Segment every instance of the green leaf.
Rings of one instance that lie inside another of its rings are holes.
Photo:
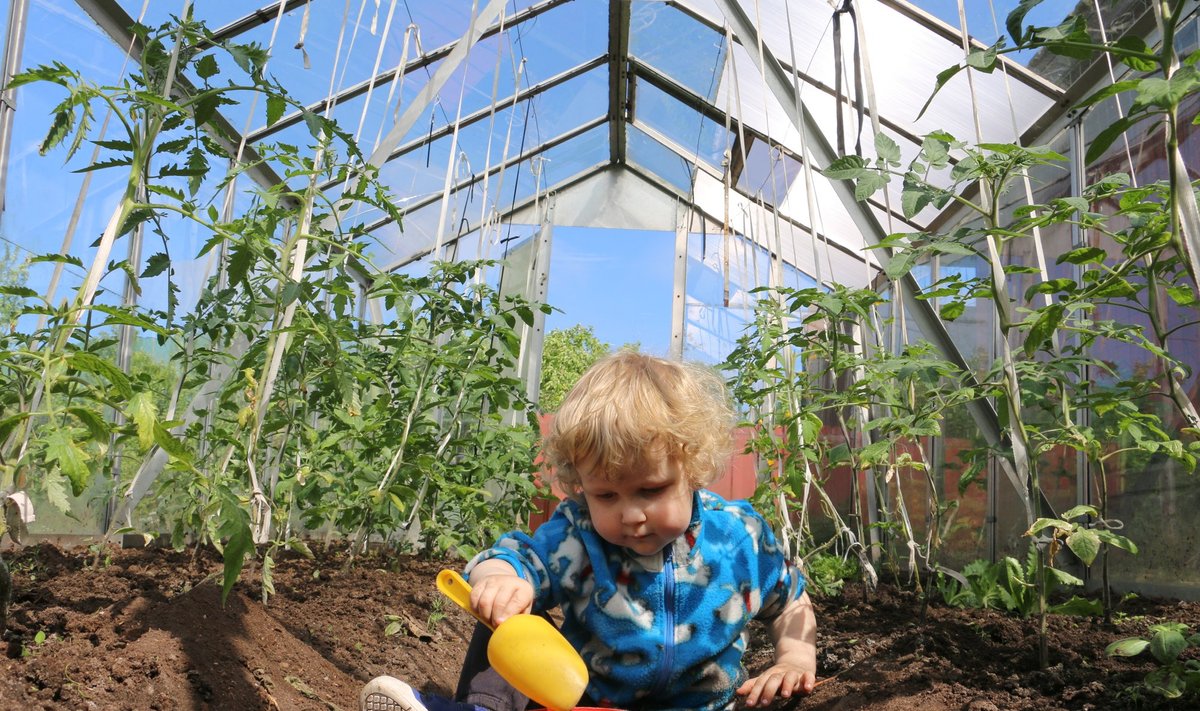
[[[146,267],[139,278],[151,278],[160,274],[168,268],[170,264],[169,257],[164,253],[158,252],[148,258]]]
[[[68,366],[75,370],[92,373],[99,376],[111,384],[124,399],[132,396],[132,389],[128,378],[124,372],[114,364],[105,359],[85,351],[76,351],[68,354],[67,358]]]
[[[878,464],[883,463],[887,458],[890,448],[890,442],[887,440],[881,440],[873,443],[860,450],[859,455],[860,461],[863,465]]]
[[[1164,629],[1155,634],[1150,641],[1150,652],[1161,664],[1169,664],[1175,661],[1187,646],[1187,641],[1181,633],[1174,629]]]
[[[60,263],[73,266],[83,269],[85,268],[80,258],[71,255],[53,254],[44,254],[35,256],[30,259],[30,263],[41,263],[45,262]]]
[[[66,407],[66,411],[73,415],[87,428],[92,439],[96,441],[104,441],[108,439],[110,432],[109,424],[97,413],[85,407],[78,406]]]
[[[1126,551],[1132,554],[1138,554],[1138,547],[1133,541],[1126,537],[1107,530],[1097,530],[1096,533],[1102,542],[1109,545]]]
[[[1042,309],[1034,323],[1031,327],[1024,343],[1024,353],[1030,357],[1051,340],[1062,321],[1065,314],[1065,307],[1059,304],[1053,304]]]
[[[325,122],[321,115],[308,110],[302,110],[302,116],[304,121],[310,134],[315,138],[322,139],[324,131]]]
[[[281,96],[272,94],[268,96],[266,102],[266,126],[269,127],[275,124],[282,117],[287,105],[286,100]]]
[[[903,214],[907,219],[917,215],[921,210],[932,202],[934,198],[934,191],[928,187],[910,180],[906,176],[901,196]]]
[[[1200,84],[1200,74],[1195,67],[1180,68],[1169,80],[1155,77],[1139,80],[1137,94],[1130,111],[1145,106],[1154,106],[1164,109],[1170,109],[1179,105],[1183,98],[1196,91]]]
[[[1135,656],[1139,654],[1149,647],[1150,643],[1148,640],[1137,638],[1127,638],[1111,643],[1105,647],[1105,651],[1106,655],[1128,657]]]
[[[39,154],[44,156],[64,141],[69,134],[74,124],[74,114],[65,110],[55,112],[54,118],[46,135],[39,147]]]
[[[1031,300],[1034,295],[1041,294],[1074,293],[1077,289],[1077,284],[1074,279],[1066,278],[1059,278],[1033,284],[1026,291],[1024,297],[1026,301]]]
[[[222,526],[222,532],[230,536],[225,544],[223,553],[224,571],[221,600],[223,606],[233,585],[237,580],[244,565],[246,556],[254,551],[253,541],[248,519],[243,516],[238,518],[236,526]]]
[[[1032,8],[1040,4],[1043,0],[1021,0],[1017,7],[1009,13],[1005,22],[1006,28],[1015,45],[1020,45],[1025,37],[1025,33],[1023,29],[1024,18]]]
[[[924,114],[940,90],[948,82],[958,73],[964,69],[966,65],[955,65],[939,73],[936,79],[935,88],[920,110],[915,119],[919,120]]]
[[[861,202],[866,200],[881,188],[885,187],[888,181],[886,176],[875,172],[868,172],[860,177],[856,182],[855,191],[855,199]]]
[[[244,71],[253,77],[260,75],[265,58],[260,48],[255,44],[244,45],[240,44],[227,44],[226,48],[235,63]]]
[[[1188,286],[1173,286],[1166,289],[1167,295],[1176,303],[1181,306],[1190,306],[1195,305],[1200,301],[1195,290]]]
[[[1075,586],[1079,586],[1083,585],[1083,580],[1076,576],[1059,569],[1051,567],[1047,569],[1046,573],[1052,582],[1063,585]]]
[[[1049,612],[1056,614],[1082,616],[1099,616],[1103,614],[1103,606],[1102,602],[1081,597],[1076,595],[1071,597],[1068,601],[1050,607]]]
[[[155,442],[154,428],[158,423],[158,412],[152,394],[146,391],[141,391],[134,396],[127,407],[127,414],[130,420],[136,425],[139,443],[142,451],[147,451]]]
[[[1099,515],[1098,509],[1094,506],[1088,505],[1077,505],[1060,514],[1060,519],[1067,521],[1082,516],[1090,516],[1095,517]]]
[[[1100,551],[1100,540],[1096,531],[1081,528],[1074,531],[1066,538],[1066,546],[1087,566],[1091,566]]]
[[[310,560],[314,559],[315,557],[312,551],[304,540],[296,538],[292,538],[288,540],[287,547],[294,552],[297,553]]]
[[[73,496],[79,496],[84,492],[90,482],[91,472],[88,463],[90,458],[86,451],[79,447],[66,429],[55,428],[46,436],[45,443],[46,461],[50,463],[57,462],[58,466],[71,482]]]
[[[1076,110],[1090,106],[1118,94],[1136,89],[1138,82],[1137,80],[1127,80],[1114,83],[1106,86],[1090,95],[1081,101],[1075,106]]]
[[[66,488],[67,481],[56,467],[43,473],[42,481],[47,500],[59,513],[70,514],[71,508]]]
[[[899,144],[894,140],[885,134],[881,133],[875,135],[875,146],[878,157],[891,165],[899,165],[901,160],[901,152]]]
[[[1051,527],[1063,531],[1069,531],[1072,529],[1071,525],[1062,520],[1042,517],[1035,520],[1035,521],[1026,532],[1025,535],[1030,536],[1035,535],[1047,527]]]
[[[1085,164],[1090,164],[1102,157],[1115,140],[1140,121],[1147,118],[1150,114],[1142,113],[1119,118],[1095,136],[1089,145],[1085,155]]]
[[[98,161],[82,168],[78,169],[72,173],[89,173],[93,171],[103,171],[104,168],[120,168],[133,165],[133,161],[129,159],[110,159],[106,161]]]
[[[1155,54],[1147,46],[1145,42],[1141,37],[1133,36],[1124,36],[1115,42],[1114,46],[1118,51],[1113,53],[1119,57],[1121,62],[1138,72],[1152,72],[1159,68],[1157,62],[1146,57],[1132,56],[1126,53],[1149,54]]]
[[[27,412],[18,412],[6,417],[0,418],[0,443],[8,438],[12,431],[17,425],[31,417],[33,413]]]
[[[1107,252],[1103,248],[1097,247],[1081,247],[1062,254],[1056,260],[1057,264],[1069,263],[1079,265],[1091,263],[1103,264],[1107,256]]]
[[[202,127],[210,123],[216,114],[221,102],[217,94],[212,92],[199,95],[192,104],[192,117],[194,122],[197,127]]]
[[[952,301],[941,306],[939,310],[939,316],[944,321],[951,322],[962,316],[965,311],[965,303],[962,301]]]
[[[13,285],[0,285],[0,294],[22,298],[38,298],[40,295],[32,289],[25,287]]]
[[[898,280],[911,271],[917,260],[918,256],[915,252],[908,250],[900,252],[892,257],[885,266],[885,272],[891,280]]]
[[[180,461],[189,463],[193,460],[190,452],[180,440],[179,440],[159,422],[155,422],[153,432],[154,442],[172,457]]]
[[[219,74],[219,67],[214,55],[205,53],[195,65],[195,70],[198,76],[202,79],[208,79]]]
[[[994,45],[985,49],[973,49],[968,55],[966,59],[967,65],[984,73],[991,73],[995,68],[997,56],[998,45]]]
[[[866,167],[866,161],[860,156],[853,155],[851,156],[846,156],[836,159],[826,168],[820,171],[822,175],[831,179],[856,179],[870,172]]]

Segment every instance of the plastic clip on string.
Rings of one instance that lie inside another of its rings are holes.
[[[438,589],[454,602],[494,630],[487,649],[489,663],[506,680],[530,699],[554,711],[570,711],[581,699],[588,683],[588,669],[579,654],[553,625],[541,616],[529,614],[514,615],[495,627],[474,612],[470,602],[471,587],[456,571],[442,570],[437,577]]]

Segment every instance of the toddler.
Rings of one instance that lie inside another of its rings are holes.
[[[543,455],[567,498],[533,535],[509,532],[467,564],[472,607],[495,626],[514,614],[562,608],[562,632],[585,660],[590,676],[584,703],[613,708],[693,711],[731,709],[738,694],[752,707],[814,689],[816,666],[816,622],[802,574],[789,563],[765,520],[745,501],[727,501],[705,489],[726,471],[734,416],[723,380],[712,369],[625,351],[607,357],[590,368],[566,397],[543,444]],[[391,676],[374,679],[361,692],[362,709],[394,711],[520,711],[529,701],[486,665],[487,628],[480,624],[472,641],[454,702],[419,692]],[[775,665],[749,680],[742,664],[751,619],[767,622],[776,652]]]

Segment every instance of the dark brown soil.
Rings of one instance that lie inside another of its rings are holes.
[[[86,549],[66,551],[44,544],[3,554],[12,567],[15,587],[6,630],[0,640],[0,709],[355,709],[359,685],[376,674],[389,673],[431,690],[451,690],[473,621],[439,596],[433,583],[437,570],[451,563],[411,558],[359,558],[349,565],[341,552],[319,553],[316,561],[292,557],[279,562],[275,571],[275,593],[264,606],[257,570],[243,576],[223,607],[220,600],[220,563],[215,554],[154,549],[105,551],[98,562]],[[1193,708],[1195,701],[1170,705],[1154,696],[1132,692],[1154,665],[1148,654],[1132,659],[1108,659],[1102,650],[1112,640],[1143,633],[1154,622],[1174,619],[1200,631],[1200,604],[1144,600],[1127,601],[1112,626],[1091,618],[1054,617],[1051,621],[1050,669],[1037,669],[1035,623],[996,612],[930,607],[926,623],[919,622],[920,600],[914,593],[885,587],[868,597],[852,584],[840,598],[816,600],[820,626],[820,678],[824,680],[810,698],[773,705],[775,709],[1006,710]],[[770,652],[757,632],[747,662],[753,670],[770,662]]]

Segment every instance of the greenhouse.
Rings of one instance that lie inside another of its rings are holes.
[[[358,708],[363,682],[385,674],[453,696],[474,620],[448,602],[438,570],[489,570],[504,532],[530,534],[578,509],[599,518],[586,465],[558,451],[590,369],[633,351],[681,372],[717,374],[733,417],[721,465],[687,492],[769,524],[761,545],[799,575],[816,616],[815,686],[764,698],[771,708],[938,709],[1194,708],[1200,701],[1200,211],[1200,2],[1183,0],[351,0],[209,1],[0,0],[7,14],[0,123],[0,503],[0,708]],[[672,669],[627,697],[602,691],[608,651],[582,647],[592,682],[562,708],[709,708],[671,695]],[[770,677],[787,659],[767,612],[736,643],[750,679]],[[541,572],[508,561],[527,586],[566,595]],[[665,657],[696,642],[679,619]],[[555,621],[575,644],[571,605]],[[614,417],[627,418],[642,405],[618,399]],[[681,441],[673,467],[701,446]],[[742,581],[747,606],[768,605]],[[582,527],[612,544],[599,519]]]

